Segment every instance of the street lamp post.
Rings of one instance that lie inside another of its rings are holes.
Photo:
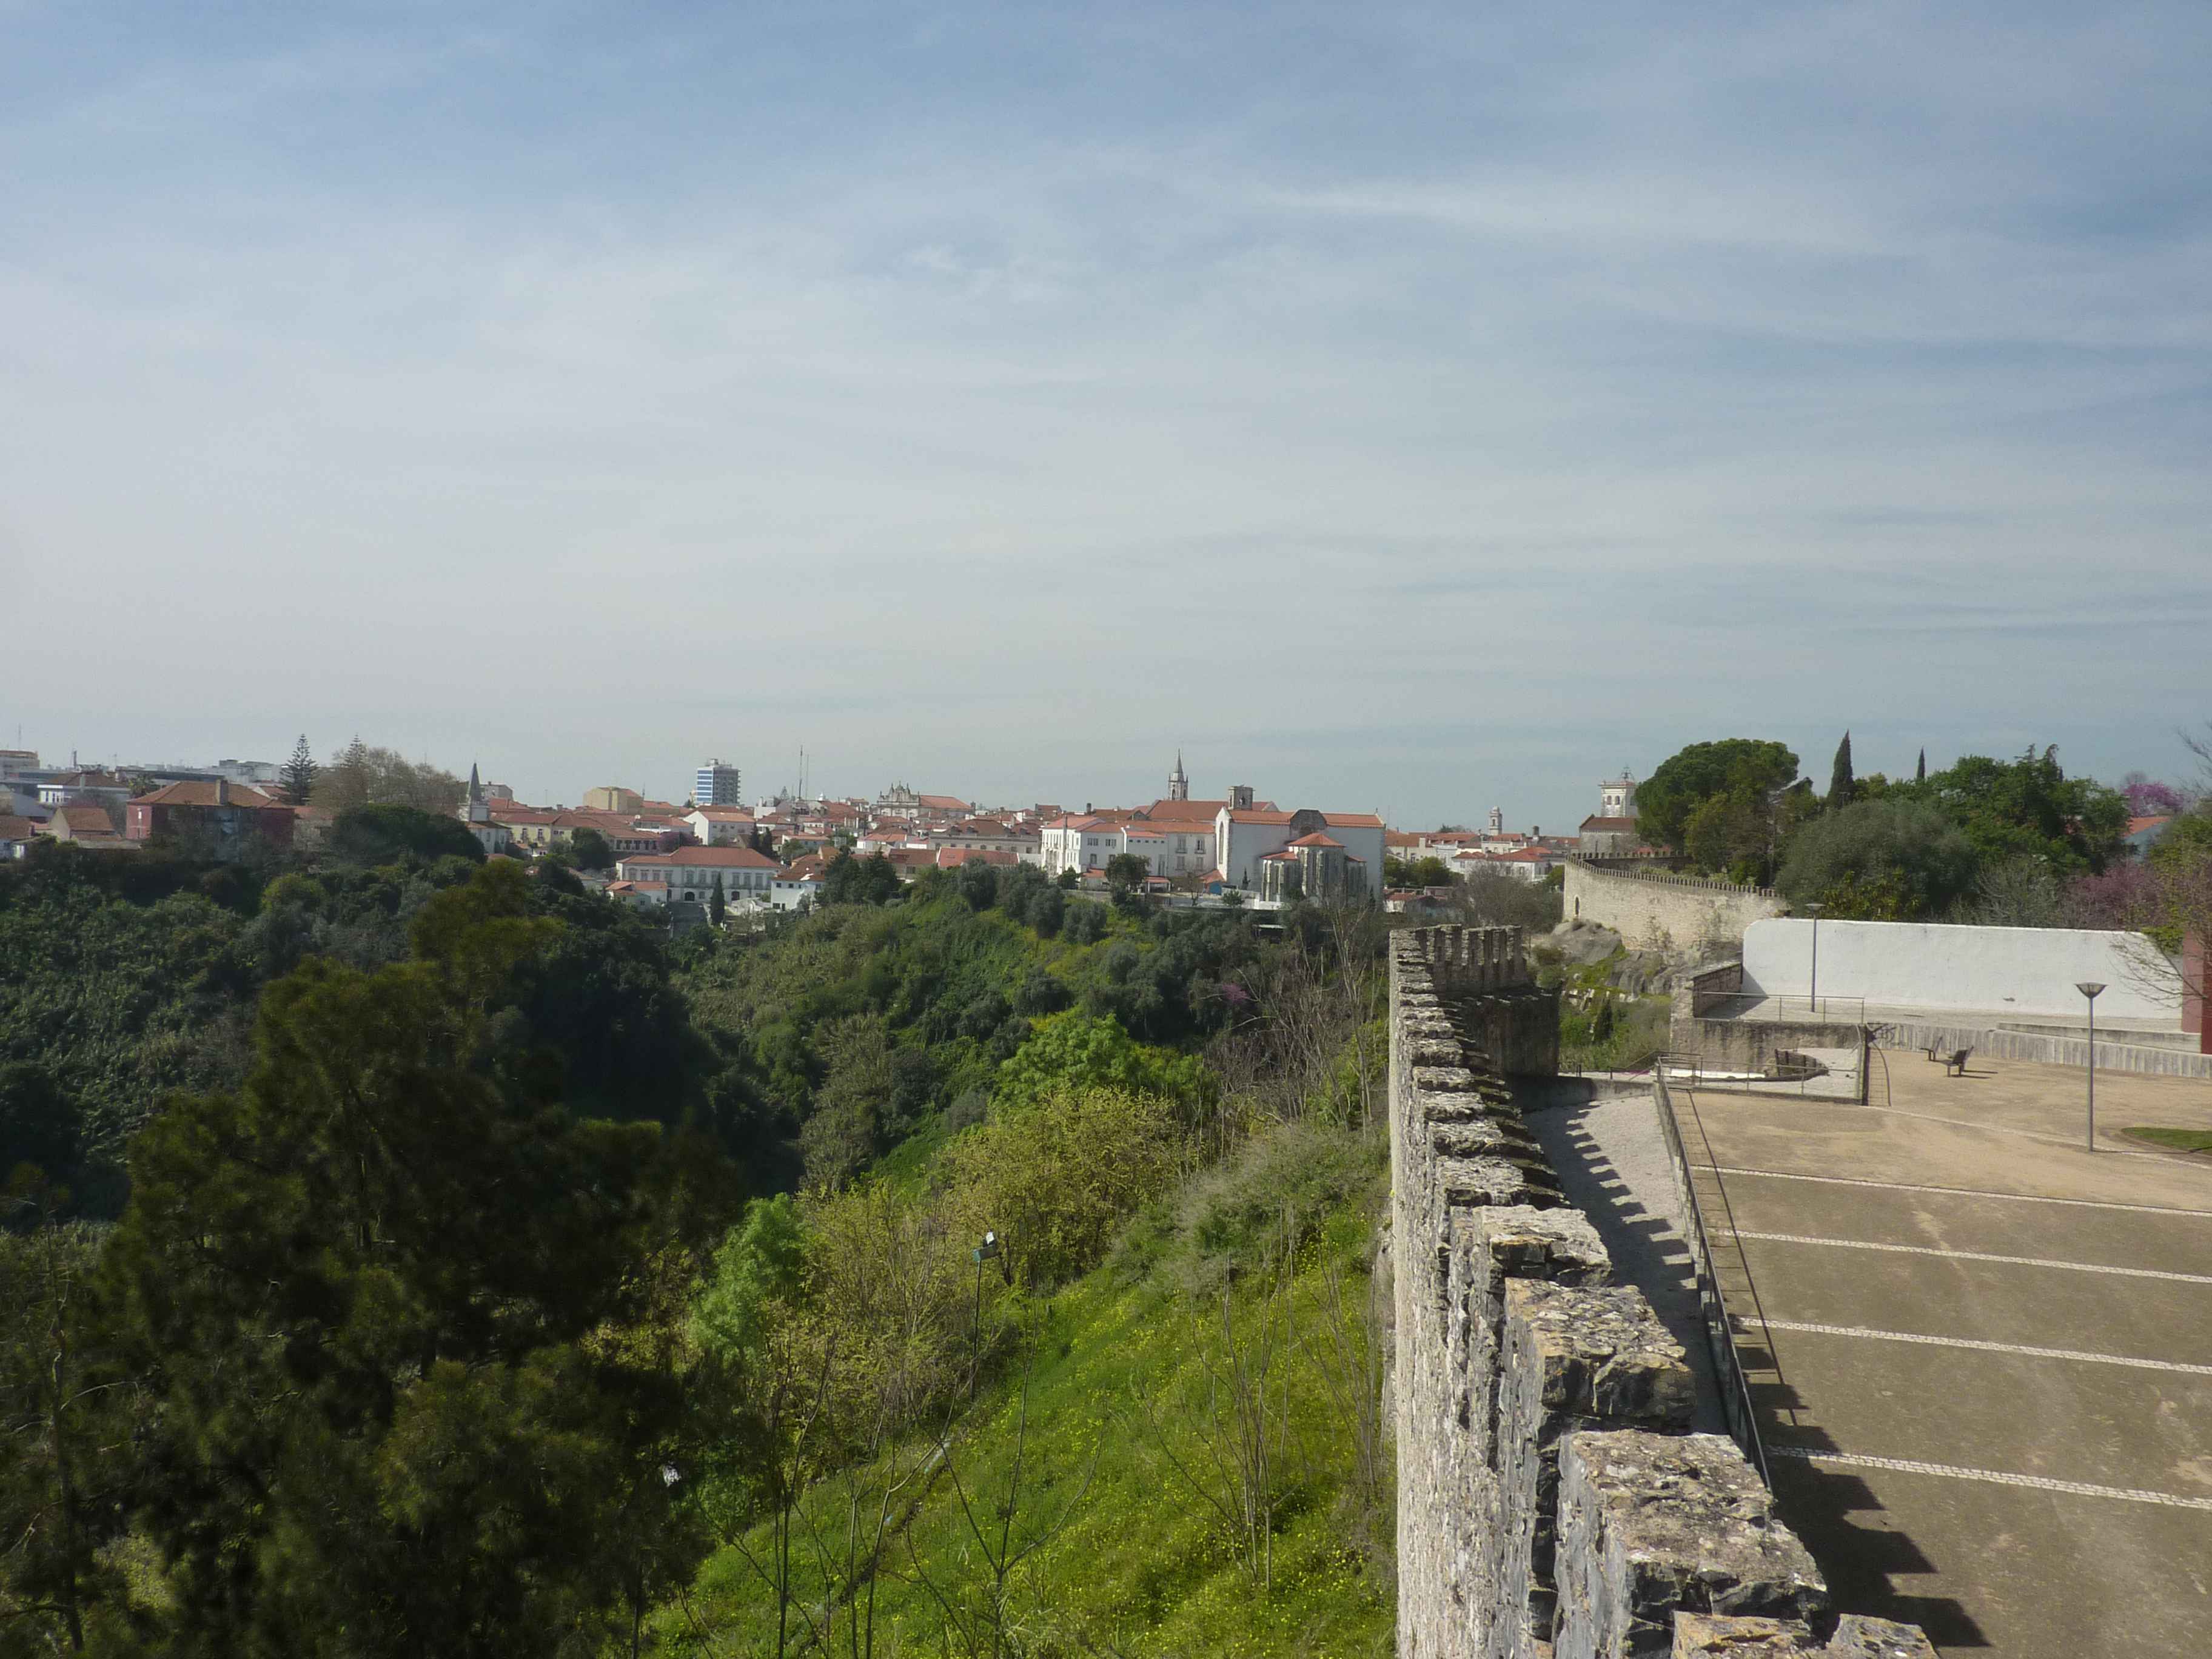
[[[972,1327],[970,1397],[974,1399],[980,1372],[981,1312],[982,1273],[984,1261],[1000,1257],[1001,1246],[994,1231],[987,1231],[981,1242],[970,1251],[975,1271],[974,1322]]]
[[[1812,933],[1810,979],[1808,992],[1808,1017],[1817,1017],[1817,975],[1818,922],[1824,906],[1819,902],[1808,903],[1805,908],[1812,921]]]
[[[2094,1046],[2094,1000],[2106,987],[2103,982],[2081,981],[2075,987],[2087,1000],[2087,1151],[2094,1153],[2094,1085],[2095,1066]]]

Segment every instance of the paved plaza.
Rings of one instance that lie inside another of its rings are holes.
[[[2212,1083],[2100,1074],[2098,1152],[2086,1150],[2082,1074],[2027,1062],[1977,1060],[1957,1079],[1915,1052],[1884,1050],[1873,1063],[1867,1106],[1729,1094],[1677,1085],[1674,1093],[1713,1247],[1750,1372],[1784,1516],[1825,1565],[1842,1608],[1921,1623],[1944,1652],[2084,1658],[2212,1652],[2212,1160],[2149,1152],[2118,1138],[2132,1123],[2212,1128]]]

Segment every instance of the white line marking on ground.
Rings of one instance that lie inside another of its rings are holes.
[[[2212,1285],[2212,1276],[2159,1270],[1940,1249],[1892,1243],[1724,1228],[1710,1229],[1716,1235],[1759,1241],[1788,1243],[2003,1264],[2027,1266]]]
[[[1723,1175],[1912,1192],[1919,1192],[2157,1214],[2168,1214],[2212,1219],[2212,1210],[2056,1197],[1844,1177],[1824,1176],[1765,1170],[1700,1164],[1692,1168]]]
[[[1740,1315],[1731,1316],[1743,1335],[1755,1335],[1757,1327],[1775,1329],[2063,1359],[2201,1376],[2212,1376],[2212,1364],[2170,1362],[2089,1352],[1777,1319],[1755,1319]]]
[[[2008,1473],[1900,1459],[1769,1444],[1765,1449],[1770,1456],[1782,1456],[1810,1462],[1889,1470],[2212,1512],[2212,1498],[2186,1497],[2141,1489],[2127,1489]]]
[[[2034,1139],[2043,1142],[2087,1151],[2081,1138],[2019,1128],[2005,1125],[1924,1114],[1868,1103],[1861,1109],[1899,1115],[1920,1121]],[[2175,1161],[2167,1154],[2100,1146],[2095,1155],[2154,1158],[2168,1162]]]

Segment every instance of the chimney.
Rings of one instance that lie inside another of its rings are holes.
[[[228,779],[225,776],[219,775],[216,781],[215,792],[215,805],[219,807],[225,807],[230,805]]]

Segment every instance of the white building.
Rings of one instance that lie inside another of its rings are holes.
[[[667,853],[635,854],[621,858],[616,872],[619,882],[659,885],[665,890],[664,902],[708,902],[718,879],[728,907],[763,906],[771,902],[773,877],[780,867],[775,860],[747,847],[684,847]]]
[[[920,844],[939,849],[1012,854],[1023,860],[1035,862],[1042,843],[1036,830],[992,818],[973,818],[926,832],[920,839]]]
[[[461,813],[464,821],[487,855],[506,854],[510,850],[514,835],[509,825],[494,820],[477,765],[472,763],[466,798]]]
[[[1487,874],[1502,875],[1533,884],[1541,882],[1559,863],[1560,855],[1540,845],[1533,843],[1502,850],[1464,849],[1449,861],[1455,875],[1462,878]]]
[[[1636,814],[1637,781],[1625,770],[1620,778],[1601,782],[1601,811],[1583,820],[1578,830],[1578,848],[1583,857],[1617,857],[1635,855],[1640,842]]]
[[[125,805],[131,796],[131,781],[121,775],[94,770],[75,770],[44,780],[36,786],[39,803],[51,809],[68,805]]]
[[[1219,850],[1219,869],[1226,885],[1253,892],[1262,886],[1261,860],[1310,836],[1323,835],[1341,848],[1347,866],[1370,897],[1379,902],[1383,895],[1384,826],[1380,817],[1370,813],[1323,812],[1311,808],[1287,812],[1256,805],[1224,805],[1217,814],[1215,843]]]
[[[702,804],[682,817],[682,820],[702,846],[746,845],[756,827],[757,821],[752,812],[739,805]]]
[[[1169,780],[1170,793],[1144,807],[1066,813],[1043,823],[1037,847],[1020,851],[1024,861],[1037,863],[1050,876],[1072,868],[1079,873],[1103,870],[1107,860],[1121,853],[1134,853],[1146,859],[1151,874],[1170,879],[1206,878],[1218,867],[1218,817],[1224,807],[1255,805],[1253,792],[1249,786],[1236,786],[1228,799],[1192,800],[1180,755]]]
[[[699,806],[735,806],[743,804],[741,770],[716,758],[698,768],[695,775],[692,799]]]
[[[769,901],[774,908],[781,910],[798,910],[811,908],[818,902],[823,883],[819,870],[787,869],[776,872],[771,878]]]

